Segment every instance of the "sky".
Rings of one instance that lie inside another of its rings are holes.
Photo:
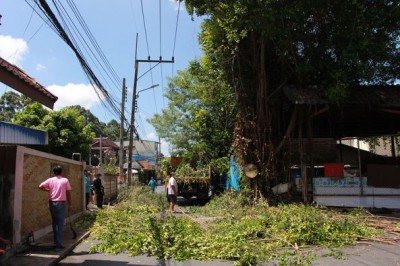
[[[201,19],[196,17],[192,18],[187,12],[183,1],[180,6],[175,0],[116,0],[112,1],[100,0],[63,0],[58,2],[68,12],[77,29],[75,34],[77,41],[80,36],[85,36],[85,32],[69,7],[68,2],[73,2],[117,77],[113,76],[101,62],[101,55],[96,55],[96,48],[85,48],[85,45],[80,46],[89,64],[109,94],[120,105],[122,98],[122,79],[125,78],[128,94],[125,114],[130,122],[134,77],[136,34],[138,38],[137,59],[159,59],[160,55],[165,60],[171,60],[174,55],[174,63],[155,64],[139,63],[138,72],[137,90],[141,91],[137,100],[137,111],[135,115],[135,123],[141,139],[158,141],[158,137],[154,129],[146,120],[166,107],[168,103],[164,95],[167,85],[167,78],[176,75],[177,71],[185,69],[190,61],[202,56],[198,41]],[[36,12],[40,13],[33,0],[2,0],[0,6],[1,21],[0,30],[0,56],[19,67],[59,98],[53,110],[58,110],[66,106],[80,105],[88,109],[103,122],[107,123],[113,119],[120,121],[119,117],[104,106],[88,79],[73,51],[59,36]],[[169,156],[169,145],[161,139],[161,152],[165,155]],[[7,91],[14,91],[0,82],[0,95]],[[144,90],[155,84],[160,85],[152,89]],[[89,51],[94,51],[94,55]]]

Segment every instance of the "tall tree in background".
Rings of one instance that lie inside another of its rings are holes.
[[[28,105],[22,110],[14,115],[13,123],[20,125],[31,128],[34,128],[44,130],[43,125],[44,118],[48,115],[50,111],[49,111],[43,107],[44,106],[37,102]]]
[[[208,1],[202,0],[186,0],[185,4],[189,12],[205,17],[200,38],[201,43],[206,56],[220,67],[236,95],[238,111],[235,132],[235,142],[237,154],[243,164],[255,162],[263,177],[256,180],[265,192],[274,184],[279,183],[288,160],[286,146],[294,134],[295,129],[302,125],[302,118],[309,116],[309,111],[285,104],[283,89],[288,86],[293,86],[299,89],[316,85],[334,102],[338,103],[347,96],[355,85],[366,84],[391,84],[400,77],[400,53],[399,49],[400,11],[399,1],[376,0],[332,1],[313,1],[265,0],[253,1],[235,0]]]
[[[20,112],[15,115],[14,123],[24,126],[48,131],[49,139],[49,146],[39,148],[50,153],[70,158],[73,153],[81,153],[83,160],[89,157],[91,145],[95,136],[90,123],[86,123],[85,117],[74,107],[66,107],[58,111],[47,111],[40,103],[33,103]]]
[[[176,155],[185,153],[190,161],[200,163],[208,163],[212,159],[227,156],[233,141],[233,134],[235,111],[235,99],[230,87],[225,81],[226,79],[221,71],[217,69],[214,63],[205,58],[201,61],[195,61],[191,62],[186,70],[177,72],[179,74],[170,80],[168,89],[165,95],[168,99],[168,107],[162,111],[161,115],[156,115],[149,121],[155,128],[160,137],[167,140],[173,148],[172,155]]]
[[[81,153],[82,158],[88,158],[90,153],[90,148],[95,135],[90,124],[87,124],[84,116],[79,113],[75,108],[66,107],[58,111],[49,113],[49,115],[44,118],[43,125],[48,132],[50,141],[49,142],[49,150],[51,153],[61,155],[67,157],[71,157],[73,153]]]
[[[105,131],[106,124],[100,121],[96,116],[91,113],[91,111],[79,105],[72,105],[74,106],[69,106],[68,108],[77,110],[79,114],[83,116],[85,120],[85,123],[91,126],[92,131],[94,132],[96,137],[105,136],[104,129]]]
[[[0,121],[11,122],[13,118],[14,114],[20,111],[28,104],[32,102],[32,100],[24,95],[22,95],[12,91],[6,91],[0,98]]]
[[[108,137],[114,141],[116,141],[120,139],[120,122],[119,124],[116,120],[112,119],[111,121],[107,123],[103,131],[103,136],[107,136]]]

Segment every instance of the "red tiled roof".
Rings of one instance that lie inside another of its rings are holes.
[[[100,139],[101,141],[102,149],[104,150],[108,148],[111,148],[115,150],[119,150],[119,146],[114,143],[110,138],[106,137],[101,137],[103,138],[95,138],[93,143],[92,145],[92,149],[95,149],[100,147]]]
[[[58,97],[49,92],[46,88],[39,83],[37,81],[15,65],[10,63],[4,59],[0,57],[0,81],[3,82],[14,89],[30,97],[34,100],[36,100],[51,108],[54,106],[49,106],[49,101],[54,104],[57,101]],[[10,73],[16,77],[30,87],[31,91],[30,95],[25,92],[27,91],[21,91],[18,86],[12,86],[13,82],[10,80],[10,76],[6,76],[6,73]],[[33,97],[35,93],[40,93],[41,97],[45,96],[48,100],[46,103],[41,101],[37,98]]]
[[[155,168],[155,166],[150,164],[148,161],[144,161],[145,160],[137,162],[141,165],[144,170],[154,170]]]

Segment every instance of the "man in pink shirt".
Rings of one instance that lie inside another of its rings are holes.
[[[62,172],[62,168],[59,165],[53,168],[54,177],[49,178],[43,182],[39,185],[39,189],[48,192],[49,206],[50,214],[51,214],[55,248],[56,250],[60,250],[64,248],[62,245],[62,239],[65,216],[66,202],[68,200],[68,207],[69,211],[72,207],[70,190],[71,192],[71,186],[68,179],[61,176]]]

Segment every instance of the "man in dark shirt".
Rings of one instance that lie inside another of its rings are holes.
[[[93,185],[95,189],[96,196],[96,200],[97,206],[98,208],[103,209],[103,202],[104,188],[102,184],[101,175],[100,173],[96,175],[96,179],[93,181]]]

